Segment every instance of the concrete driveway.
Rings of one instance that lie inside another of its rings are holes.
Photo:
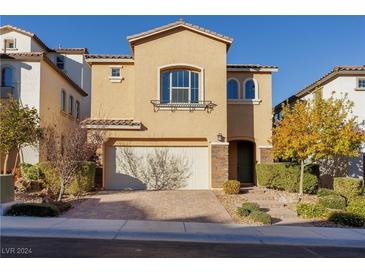
[[[73,208],[61,216],[63,217],[89,219],[103,219],[144,220],[183,221],[188,222],[223,223],[234,223],[226,210],[217,199],[213,192],[209,190],[175,190],[173,191],[105,191],[92,195],[86,197],[73,203]]]

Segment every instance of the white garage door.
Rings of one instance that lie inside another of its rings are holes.
[[[105,189],[146,189],[146,186],[142,179],[137,177],[133,176],[133,172],[130,171],[129,166],[126,168],[127,163],[125,155],[127,151],[132,154],[137,160],[138,164],[136,168],[142,169],[145,164],[146,159],[148,155],[153,155],[158,151],[166,151],[169,156],[184,162],[187,170],[186,174],[188,178],[185,181],[182,188],[187,189],[209,189],[208,148],[206,147],[127,147],[129,148],[117,146],[111,146],[107,148],[107,160]]]

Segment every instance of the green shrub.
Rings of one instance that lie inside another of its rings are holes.
[[[300,165],[293,163],[277,163],[269,164],[265,163],[261,163],[256,165],[257,179],[258,185],[274,189],[280,190],[284,190],[290,192],[299,192],[300,169]],[[303,184],[303,188],[305,193],[316,193],[318,186],[319,166],[315,164],[310,164],[305,166],[304,173]]]
[[[85,161],[81,169],[72,180],[70,184],[66,186],[65,193],[73,195],[78,195],[91,190],[95,187],[95,174],[96,166],[94,162],[89,162]],[[50,188],[53,192],[57,194],[60,190],[60,181],[59,177],[57,173],[51,166],[48,162],[42,162],[38,164],[41,170],[44,175],[44,180],[46,187]]]
[[[258,222],[265,224],[270,224],[272,223],[272,219],[270,215],[268,213],[261,211],[256,210],[251,212],[249,216],[253,221]]]
[[[347,207],[347,211],[351,213],[357,214],[363,216],[365,219],[365,197],[357,197],[352,199],[351,199]]]
[[[346,198],[343,197],[335,194],[336,195],[328,195],[319,197],[319,204],[320,204],[325,207],[331,209],[345,209],[346,207]]]
[[[11,216],[27,216],[46,217],[54,217],[59,215],[60,213],[58,209],[58,208],[53,205],[44,203],[43,204],[31,203],[25,203],[21,204],[16,204],[12,206],[11,207],[7,212],[6,215]]]
[[[252,211],[256,211],[260,210],[260,208],[258,204],[256,203],[248,202],[246,202],[242,204],[241,208],[249,210],[250,212]]]
[[[29,181],[33,181],[42,179],[42,173],[38,165],[33,165],[25,163],[23,163],[20,165],[22,177]]]
[[[305,218],[320,218],[325,217],[327,213],[327,209],[323,206],[319,204],[305,203],[298,203],[296,209],[298,216]]]
[[[334,212],[329,216],[328,220],[337,224],[344,225],[342,226],[360,227],[364,226],[365,222],[365,220],[363,216],[357,214],[346,212]]]
[[[317,192],[317,196],[320,197],[326,196],[329,195],[333,195],[337,194],[332,190],[327,188],[320,188]]]
[[[229,180],[225,182],[224,181],[223,188],[224,193],[229,194],[238,194],[240,191],[240,182],[236,180]]]
[[[237,209],[237,214],[241,217],[246,217],[250,215],[251,211],[245,208],[239,207]]]
[[[349,200],[354,197],[362,194],[363,188],[361,179],[357,178],[345,177],[336,177],[335,176],[333,185],[334,187],[334,191],[339,194],[343,196],[347,199]]]

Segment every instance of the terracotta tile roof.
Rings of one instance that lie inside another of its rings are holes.
[[[317,80],[308,85],[298,92],[296,94],[297,97],[301,97],[307,93],[312,89],[316,87],[324,81],[329,79],[343,72],[348,73],[365,71],[365,65],[361,66],[338,66],[334,67],[331,71],[327,73]]]
[[[273,65],[268,65],[252,64],[227,64],[227,68],[241,68],[256,69],[265,68],[274,69],[278,69],[278,67]]]
[[[0,27],[0,30],[10,29],[21,33],[33,38],[34,39],[47,51],[52,51],[37,35],[33,33],[17,27],[10,25],[5,25]]]
[[[109,128],[113,127],[116,128],[138,128],[138,130],[141,126],[141,122],[137,121],[135,121],[132,119],[97,119],[90,118],[83,120],[81,123],[81,125],[87,128],[104,128],[102,127]]]
[[[143,32],[128,36],[127,38],[130,42],[134,40],[160,32],[174,28],[182,26],[183,27],[189,28],[195,30],[199,32],[202,32],[208,35],[213,36],[221,40],[224,40],[229,43],[229,44],[233,42],[233,38],[226,36],[210,30],[203,28],[199,26],[188,23],[181,19],[177,21],[166,25]]]
[[[53,48],[52,51],[54,51],[58,53],[73,53],[78,54],[76,53],[83,54],[87,54],[89,53],[87,48]]]
[[[11,60],[15,59],[20,61],[25,60],[35,60],[39,61],[42,60],[46,62],[49,65],[60,75],[71,85],[82,95],[84,96],[88,96],[87,92],[86,92],[78,85],[65,73],[54,64],[47,56],[45,52],[21,52],[17,53],[1,53],[0,56],[0,60],[11,59]]]
[[[317,87],[321,85],[325,82],[339,75],[343,74],[348,75],[355,74],[358,72],[365,72],[365,65],[361,66],[338,66],[334,67],[331,71],[327,73],[317,80],[306,86],[295,94],[291,96],[287,99],[281,102],[274,107],[274,109],[280,109],[282,104],[289,100],[289,102],[292,102],[299,98],[300,98],[306,95],[312,91]]]
[[[90,59],[133,59],[133,57],[129,55],[125,55],[111,54],[87,54],[86,53],[85,58]]]

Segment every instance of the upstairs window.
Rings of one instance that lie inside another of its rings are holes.
[[[13,77],[12,73],[12,69],[9,67],[4,67],[6,68],[2,68],[1,73],[1,86],[4,87],[12,87],[13,83],[13,81],[12,77]]]
[[[161,103],[199,103],[199,73],[195,71],[179,69],[180,70],[173,70],[162,72],[161,81]]]
[[[111,77],[117,77],[115,78],[120,77],[121,77],[121,69],[119,68],[111,68]]]
[[[5,39],[4,41],[5,45],[5,48],[8,49],[16,49],[15,39]]]
[[[61,90],[61,110],[62,112],[66,112],[66,92],[63,90]]]
[[[244,86],[245,91],[244,94],[244,99],[249,100],[251,100],[258,99],[257,92],[257,87],[256,83],[253,79],[249,79],[245,81]]]
[[[360,89],[365,90],[365,78],[358,78],[357,81],[357,88]]]
[[[71,115],[73,115],[73,104],[74,100],[73,96],[70,95],[69,97],[68,106],[68,113]]]
[[[229,79],[227,83],[227,98],[230,99],[239,99],[239,84],[238,80],[234,79]]]
[[[80,103],[77,99],[75,103],[76,118],[76,119],[80,119]]]
[[[56,65],[59,69],[64,70],[65,66],[65,59],[63,55],[57,55],[56,58]]]

